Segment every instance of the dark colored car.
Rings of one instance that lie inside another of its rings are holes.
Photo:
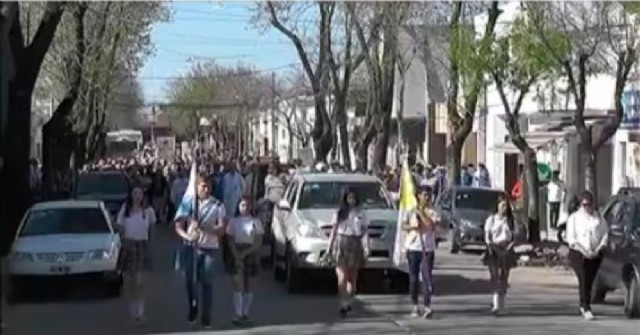
[[[614,196],[604,208],[602,213],[609,226],[608,246],[605,250],[604,257],[592,291],[594,302],[603,302],[608,292],[618,289],[624,290],[624,313],[629,318],[640,318],[640,194],[629,193]]]
[[[443,191],[436,200],[434,208],[439,215],[438,226],[438,238],[442,240],[448,239],[450,253],[457,253],[466,246],[485,246],[484,226],[488,217],[496,212],[499,197],[507,195],[502,191],[493,189],[463,186],[455,186]],[[527,229],[520,219],[516,216],[516,241],[521,242],[527,239]]]
[[[636,194],[640,194],[640,187],[622,187],[618,190],[617,195],[625,195]]]
[[[118,212],[128,196],[130,189],[130,181],[125,173],[118,171],[98,171],[79,175],[74,186],[73,195],[74,199],[91,200],[100,200],[104,202],[107,209],[114,219],[117,216]]]

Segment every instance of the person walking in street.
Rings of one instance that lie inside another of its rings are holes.
[[[477,169],[474,173],[473,180],[473,186],[477,187],[481,187],[490,188],[491,186],[491,180],[489,172],[484,163],[479,163]]]
[[[507,197],[503,196],[498,199],[497,212],[487,218],[484,229],[485,233],[485,237],[486,251],[483,258],[483,263],[488,266],[493,294],[492,312],[496,315],[502,313],[505,307],[505,298],[507,293],[510,270],[516,266],[516,258],[513,250],[515,238],[515,219],[513,214],[511,205]]]
[[[230,217],[235,217],[236,215],[237,206],[241,198],[244,194],[244,182],[242,174],[238,170],[238,164],[231,162],[229,162],[227,166],[227,170],[223,177],[223,199],[226,212]]]
[[[423,187],[418,189],[416,196],[418,200],[418,206],[414,211],[410,212],[402,227],[407,233],[405,243],[405,248],[407,251],[407,259],[409,271],[411,301],[414,306],[412,313],[413,317],[421,316],[425,318],[430,318],[433,313],[431,306],[431,299],[433,291],[433,278],[432,274],[434,264],[436,244],[435,219],[435,212],[430,209],[431,188]],[[419,308],[418,297],[421,290],[420,285],[422,279],[423,308]]]
[[[330,235],[329,248],[325,254],[328,257],[332,257],[335,262],[338,288],[340,300],[340,307],[339,312],[341,317],[346,317],[348,313],[352,310],[353,299],[356,292],[356,287],[359,269],[364,267],[369,254],[369,245],[368,230],[369,220],[360,205],[361,205],[358,195],[353,190],[347,189],[344,194],[339,210],[333,218],[332,223],[333,227]]]
[[[551,179],[547,185],[547,201],[549,213],[549,222],[551,228],[556,229],[557,227],[560,213],[561,203],[563,202],[565,194],[565,188],[564,184],[560,179],[560,171],[553,171]]]
[[[605,220],[598,213],[595,208],[593,195],[589,192],[584,192],[580,198],[580,208],[568,218],[567,225],[567,242],[570,249],[568,257],[571,265],[577,277],[579,285],[579,308],[580,312],[586,320],[592,320],[596,318],[591,311],[591,296],[593,284],[601,264],[603,255],[603,251],[607,244],[608,238],[608,227]]]
[[[141,187],[137,186],[131,190],[128,198],[118,214],[116,222],[120,230],[123,241],[122,269],[124,273],[125,285],[129,302],[129,307],[131,315],[138,324],[144,322],[145,316],[144,281],[143,273],[147,266],[150,255],[148,255],[150,249],[148,245],[151,235],[151,229],[156,221],[156,216],[152,208],[147,206],[145,203],[144,193]]]
[[[212,282],[216,271],[216,266],[220,261],[218,238],[224,234],[226,213],[225,208],[220,202],[211,196],[209,176],[198,176],[196,183],[198,207],[197,221],[192,219],[193,208],[186,209],[184,205],[178,208],[176,215],[175,224],[175,231],[183,241],[182,258],[183,269],[185,274],[188,303],[188,320],[190,324],[196,322],[199,312],[203,328],[211,328],[211,315],[213,292]]]
[[[229,247],[232,257],[230,272],[233,278],[234,290],[234,308],[235,316],[233,323],[237,325],[249,322],[249,316],[254,297],[253,291],[255,278],[259,270],[259,257],[262,244],[262,238],[264,231],[261,222],[252,215],[252,199],[248,196],[244,196],[241,200],[238,206],[238,216],[229,220],[227,231],[229,242]]]
[[[156,214],[159,222],[162,224],[166,223],[167,214],[166,212],[167,208],[167,204],[169,196],[169,190],[168,185],[162,173],[162,170],[157,170],[152,176],[151,184],[148,191],[148,197],[151,201],[151,203]]]
[[[274,163],[271,163],[268,168],[268,174],[265,178],[264,183],[265,194],[264,196],[267,201],[274,205],[278,203],[281,199],[284,193],[285,183],[284,185],[283,179],[279,172],[278,166]]]
[[[176,174],[174,179],[171,185],[170,194],[170,200],[172,204],[172,208],[175,212],[179,208],[181,200],[187,188],[189,181],[189,179],[185,170],[183,167],[179,166],[176,170]],[[173,213],[172,217],[176,214]]]

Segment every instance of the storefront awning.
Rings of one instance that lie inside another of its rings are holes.
[[[576,132],[566,129],[562,131],[549,132],[545,131],[528,133],[524,136],[530,146],[536,150],[543,149],[555,143],[564,142],[568,136],[571,136]],[[502,143],[499,143],[489,149],[495,153],[520,153],[520,151],[510,140]]]

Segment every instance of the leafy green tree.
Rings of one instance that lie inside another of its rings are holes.
[[[520,14],[513,22],[509,31],[505,36],[495,39],[491,47],[492,58],[489,59],[489,72],[492,78],[504,110],[506,128],[513,143],[519,150],[524,158],[525,175],[526,205],[529,230],[529,238],[531,242],[540,242],[539,207],[539,183],[537,169],[536,149],[529,144],[520,126],[521,122],[520,113],[524,99],[530,92],[531,87],[538,81],[543,80],[554,74],[557,68],[555,61],[551,55],[547,52],[543,43],[537,36],[531,24],[526,15]],[[550,37],[550,42],[560,50],[565,44],[563,36]]]
[[[525,8],[530,21],[535,28],[536,34],[544,44],[546,50],[560,67],[567,80],[567,87],[572,97],[575,107],[573,122],[580,139],[580,146],[584,159],[585,188],[593,193],[598,200],[597,177],[597,155],[600,150],[616,132],[622,122],[624,110],[621,99],[631,71],[637,61],[638,51],[639,6],[635,3],[619,2],[532,2],[526,4]],[[589,79],[598,75],[609,75],[615,78],[613,98],[614,104],[614,113],[607,118],[602,126],[587,125],[585,113],[587,97],[587,86]],[[559,38],[563,43],[556,43]]]
[[[146,58],[153,50],[150,37],[152,23],[169,19],[166,4],[154,2],[80,2],[75,4],[72,11],[63,18],[60,28],[54,39],[51,50],[45,59],[42,89],[49,91],[58,104],[48,122],[43,126],[43,181],[51,189],[57,188],[55,176],[65,172],[70,168],[76,168],[95,157],[102,142],[107,111],[113,106],[115,92],[123,80],[134,77]]]

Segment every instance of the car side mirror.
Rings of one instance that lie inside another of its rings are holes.
[[[283,199],[278,202],[278,208],[281,210],[286,211],[290,211],[291,209],[290,203],[287,200]]]

